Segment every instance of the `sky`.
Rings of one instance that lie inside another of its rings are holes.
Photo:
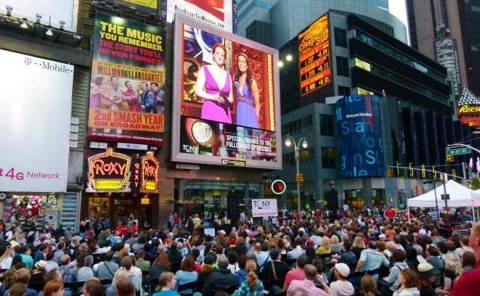
[[[406,1],[404,0],[389,0],[389,7],[390,13],[397,17],[399,19],[405,24],[407,31],[407,36],[408,44],[410,44],[410,38],[408,22],[408,17],[407,12]]]

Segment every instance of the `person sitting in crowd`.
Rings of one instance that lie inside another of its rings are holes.
[[[400,288],[392,294],[394,295],[392,296],[420,296],[419,285],[419,279],[417,273],[413,270],[409,268],[403,269],[399,276]]]
[[[203,289],[203,295],[214,295],[218,291],[223,291],[233,293],[239,286],[236,278],[231,272],[228,268],[228,259],[224,257],[220,257],[218,260],[218,269],[213,271],[208,278]]]
[[[180,294],[175,290],[176,288],[176,280],[174,274],[171,272],[162,272],[159,278],[159,286],[156,293],[153,294],[153,296],[180,296]],[[209,294],[204,294],[207,295]]]

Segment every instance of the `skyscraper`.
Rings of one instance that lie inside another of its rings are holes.
[[[452,92],[457,98],[461,93],[461,88],[469,87],[475,94],[480,94],[480,74],[479,70],[480,64],[480,0],[407,0],[410,36],[412,47],[431,58],[436,60],[448,69],[452,86]]]

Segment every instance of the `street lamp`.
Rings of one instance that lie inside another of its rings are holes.
[[[284,142],[286,147],[291,147],[293,143],[293,145],[295,154],[296,168],[296,172],[297,194],[297,210],[300,214],[301,208],[300,185],[301,182],[300,177],[300,150],[301,148],[305,149],[308,148],[308,143],[305,137],[301,137],[297,142],[292,136],[288,135],[286,135],[285,142]]]

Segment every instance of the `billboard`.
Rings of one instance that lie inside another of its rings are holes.
[[[475,96],[470,90],[464,89],[458,101],[457,109],[457,113],[459,118],[461,122],[470,126],[476,127],[480,127],[480,98]]]
[[[233,0],[167,0],[167,22],[173,23],[174,19],[176,13],[185,15],[194,19],[219,28],[232,33],[233,25]]]
[[[88,158],[87,164],[88,168],[87,185],[86,192],[90,193],[99,192],[129,192],[152,193],[158,193],[159,188],[158,185],[159,161],[154,157],[153,152],[147,152],[146,155],[140,156],[136,155],[132,156],[121,153],[114,152],[112,148],[107,148],[106,152],[94,153]]]
[[[460,94],[461,86],[461,82],[459,62],[458,51],[456,42],[453,38],[449,37],[439,40],[435,41],[436,57],[437,62],[446,68],[448,74],[451,81],[453,95],[457,98]]]
[[[109,2],[116,3],[127,6],[128,7],[142,11],[147,12],[154,14],[158,14],[158,0],[106,0]]]
[[[0,0],[0,12],[6,13],[6,7],[9,6],[13,8],[11,15],[22,18],[26,18],[31,21],[37,22],[36,14],[40,14],[42,17],[40,23],[47,26],[52,26],[60,29],[60,22],[63,21],[65,22],[63,29],[67,31],[76,32],[76,17],[75,13],[78,12],[78,1],[74,0],[64,0],[60,1],[56,0],[37,0],[33,1],[29,0]]]
[[[276,50],[196,22],[191,19],[177,14],[175,31],[176,37],[174,71],[174,94],[172,118],[173,122],[172,161],[230,166],[241,166],[271,169],[281,169],[281,162],[280,125],[280,102],[277,67],[278,54]]]
[[[95,22],[89,112],[88,131],[89,139],[143,143],[161,145],[163,141],[165,100],[164,32],[160,28],[118,17],[99,13]]]
[[[0,50],[0,63],[2,67],[0,78],[3,88],[2,95],[0,99],[0,117],[2,121],[0,132],[0,190],[15,192],[66,192],[67,184],[72,92],[74,66],[21,54]]]
[[[298,43],[299,45],[300,79],[300,91],[302,96],[312,93],[331,83],[332,73],[330,58],[330,45],[329,22],[328,15],[326,14],[319,18],[300,34]]]
[[[342,98],[336,102],[336,118],[337,122],[339,154],[341,173],[341,178],[374,177],[385,177],[384,149],[381,123],[380,102],[379,96],[362,95],[353,95]]]

